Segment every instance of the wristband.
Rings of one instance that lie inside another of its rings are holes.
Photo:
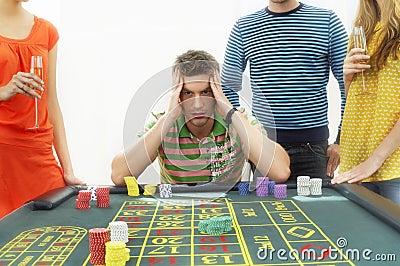
[[[229,110],[227,114],[225,120],[226,125],[227,123],[227,127],[229,127],[229,126],[232,122],[232,116],[237,110],[234,106],[233,108]]]

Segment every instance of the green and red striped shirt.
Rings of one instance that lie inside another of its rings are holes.
[[[214,124],[213,129],[209,136],[200,140],[190,132],[186,126],[185,120],[183,115],[180,116],[167,133],[159,149],[158,158],[160,166],[160,173],[164,182],[169,183],[194,183],[214,181],[221,182],[231,181],[236,182],[240,179],[243,166],[245,161],[245,157],[241,149],[240,138],[232,126],[228,131],[222,117],[215,111]]]

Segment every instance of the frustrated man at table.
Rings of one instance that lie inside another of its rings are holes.
[[[131,175],[137,177],[158,157],[162,182],[167,183],[198,183],[214,181],[219,182],[236,182],[240,180],[243,167],[246,160],[250,160],[255,163],[260,172],[276,182],[285,182],[290,174],[288,155],[280,145],[270,140],[262,130],[257,120],[252,120],[247,114],[234,108],[222,92],[218,63],[213,56],[204,51],[190,50],[177,57],[173,67],[173,86],[167,110],[157,121],[151,129],[131,148],[115,156],[112,163],[112,180],[115,184],[120,186],[124,185],[124,176]]]

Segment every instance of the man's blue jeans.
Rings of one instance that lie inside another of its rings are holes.
[[[279,143],[286,151],[289,155],[290,159],[290,167],[291,173],[289,181],[296,182],[296,177],[302,175],[313,177],[322,178],[326,178],[326,173],[327,163],[329,158],[326,154],[328,146],[328,141],[326,141],[303,143]]]
[[[288,154],[290,158],[290,166],[291,174],[288,183],[296,183],[296,177],[301,175],[305,175],[314,178],[326,178],[326,171],[328,159],[326,153],[328,146],[328,141],[326,141],[303,143],[279,143],[285,149]],[[262,174],[256,169],[253,176],[262,176]],[[254,172],[254,166],[252,163],[252,168]]]

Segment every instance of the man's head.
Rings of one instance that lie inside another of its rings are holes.
[[[189,130],[194,129],[197,131],[208,125],[208,127],[212,126],[215,107],[215,102],[213,93],[210,84],[210,77],[215,73],[219,73],[219,68],[218,63],[212,55],[204,51],[198,50],[190,50],[176,58],[173,68],[174,72],[177,72],[182,77],[183,85],[180,95],[180,100],[182,108]]]
[[[217,61],[212,55],[205,51],[199,50],[188,50],[188,51],[177,57],[174,63],[173,70],[174,71],[178,70],[181,75],[186,76],[195,76],[201,74],[207,74],[212,75],[215,70],[219,71],[219,66]]]

